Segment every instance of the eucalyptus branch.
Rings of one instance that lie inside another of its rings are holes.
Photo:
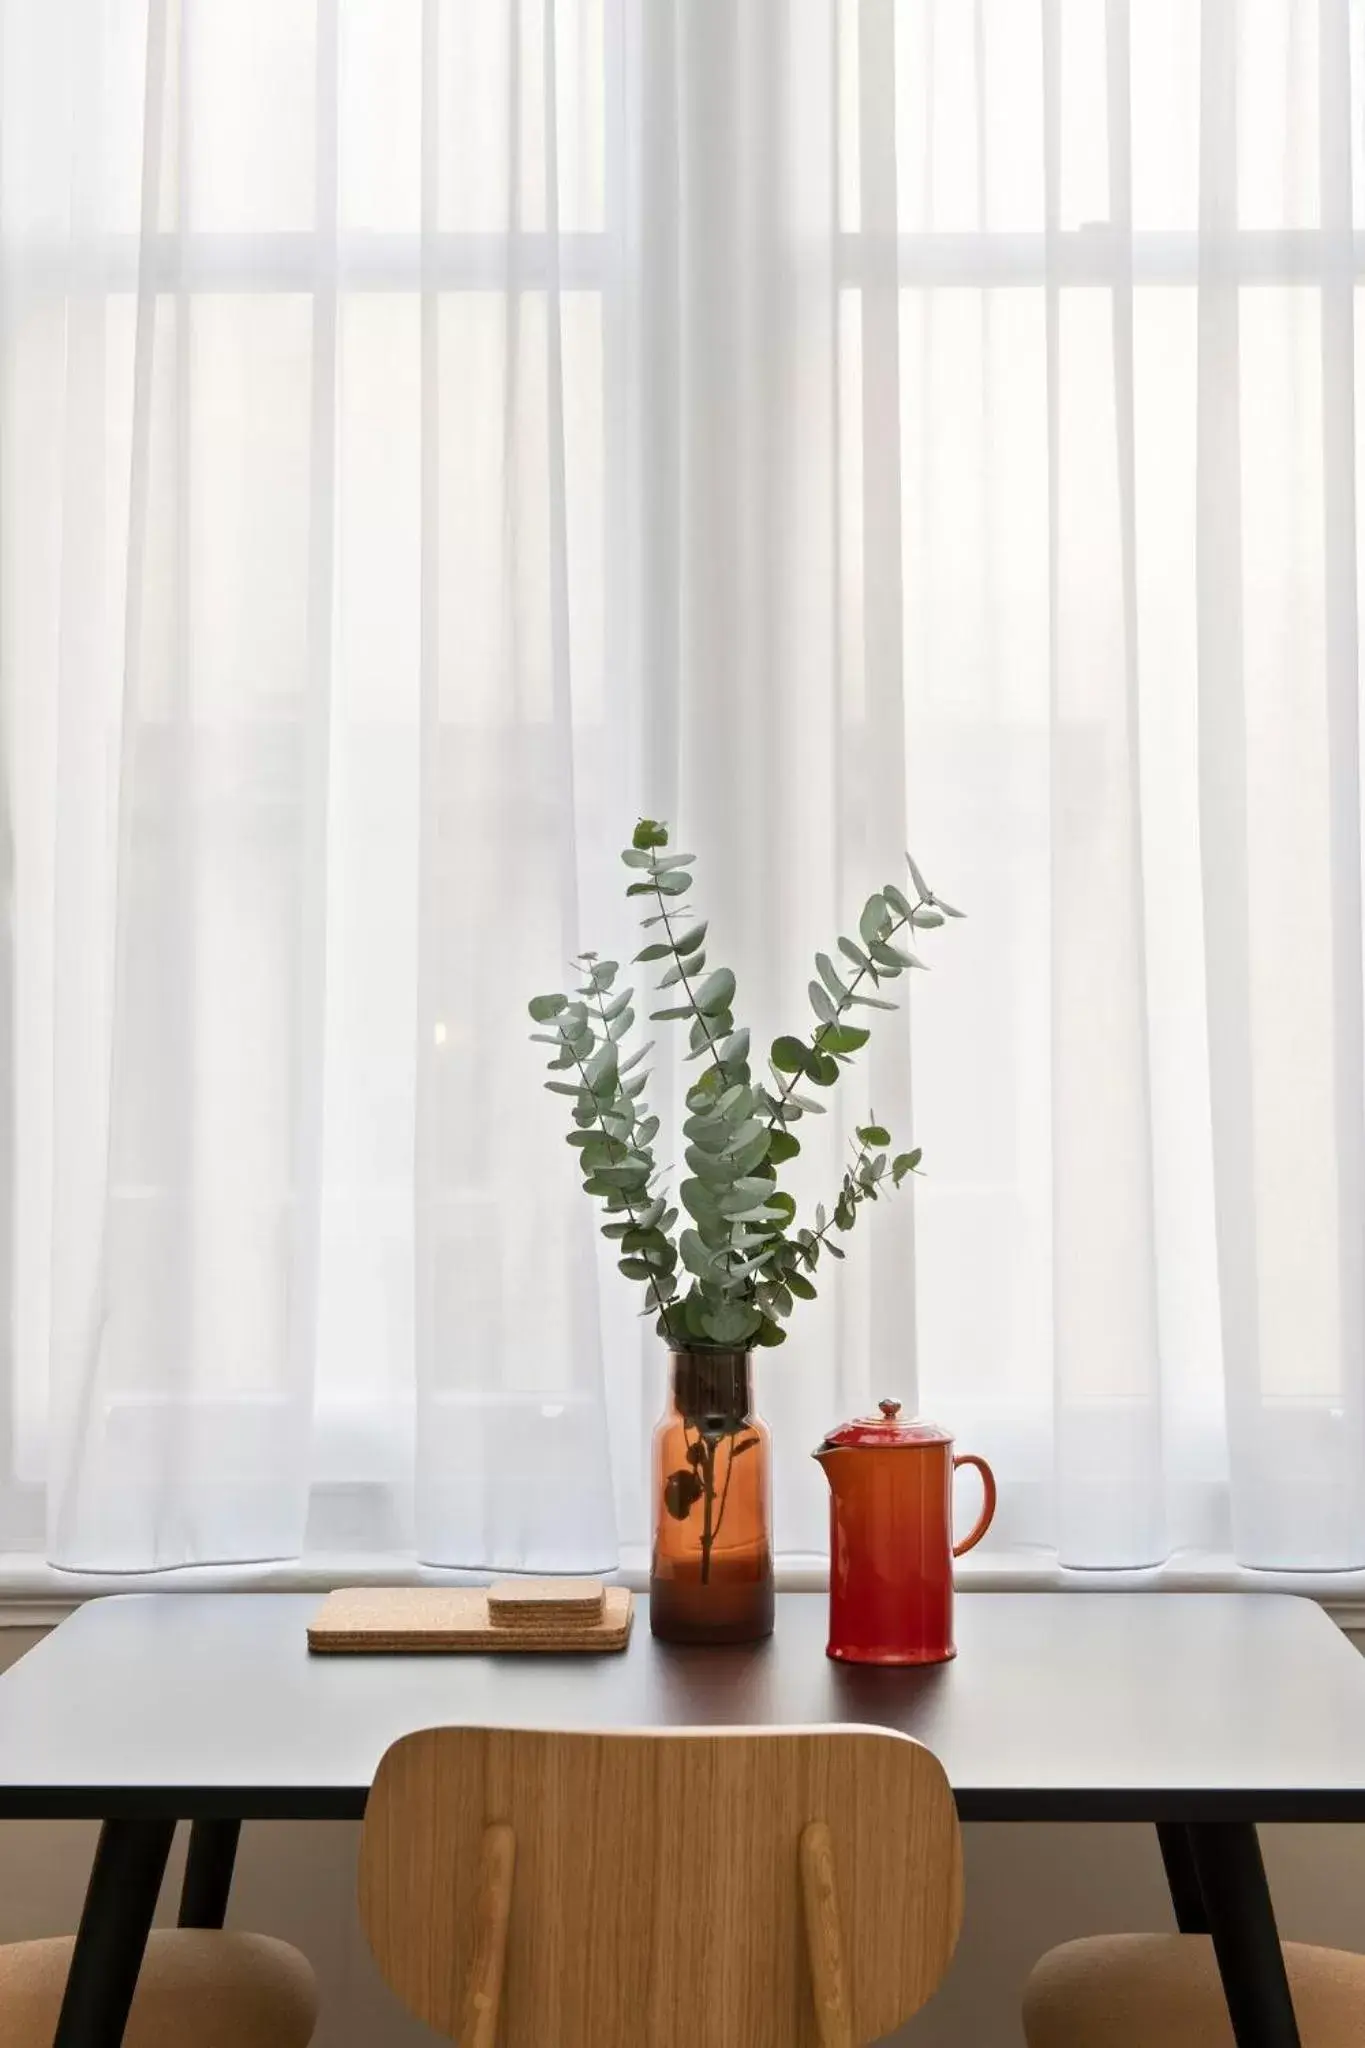
[[[798,1232],[798,1241],[808,1270],[814,1270],[822,1247],[840,1260],[845,1255],[829,1239],[829,1231],[836,1227],[845,1232],[854,1226],[858,1206],[867,1201],[875,1201],[888,1182],[897,1191],[908,1174],[917,1172],[923,1154],[919,1147],[891,1158],[886,1151],[869,1148],[890,1145],[890,1134],[876,1123],[858,1128],[854,1167],[845,1174],[833,1215],[828,1217],[822,1204],[816,1207],[816,1229]]]
[[[807,1039],[780,1036],[770,1048],[775,1087],[754,1080],[749,1067],[750,1033],[734,1023],[735,978],[728,968],[706,967],[706,921],[679,930],[674,919],[691,884],[692,855],[667,852],[668,830],[652,820],[641,820],[622,861],[639,873],[626,895],[653,899],[646,926],[661,928],[662,938],[648,937],[636,961],[667,963],[658,989],[677,989],[681,1000],[651,1012],[653,1019],[689,1022],[690,1056],[706,1065],[686,1092],[683,1130],[687,1171],[676,1195],[687,1222],[655,1187],[660,1178],[652,1147],[660,1125],[639,1100],[649,1075],[626,1078],[647,1057],[647,1044],[622,1061],[619,1049],[635,1023],[631,989],[611,994],[618,965],[586,953],[578,959],[587,981],[574,1002],[562,994],[534,998],[531,1017],[554,1030],[532,1034],[555,1049],[550,1068],[577,1076],[545,1083],[571,1099],[585,1190],[607,1207],[603,1233],[621,1244],[620,1270],[646,1285],[646,1309],[671,1344],[703,1351],[780,1344],[796,1300],[815,1298],[811,1275],[823,1250],[843,1258],[829,1232],[850,1228],[861,1205],[918,1168],[919,1150],[887,1158],[890,1136],[873,1122],[857,1130],[858,1153],[839,1190],[832,1219],[817,1207],[815,1230],[795,1228],[796,1202],[777,1184],[779,1168],[802,1149],[791,1126],[824,1105],[797,1092],[801,1079],[826,1089],[871,1034],[848,1020],[853,1007],[896,1008],[871,989],[923,962],[898,942],[905,931],[933,927],[962,914],[935,896],[908,855],[914,902],[891,884],[869,898],[858,924],[859,939],[839,938],[852,972],[819,953],[809,992],[816,1022]],[[713,1539],[724,1513],[729,1465],[716,1515],[714,1449],[699,1437],[708,1528]]]
[[[668,1299],[660,1290],[660,1276],[651,1268],[646,1284],[660,1315],[666,1314]],[[621,1190],[621,1204],[627,1211],[632,1229],[641,1229],[640,1216],[648,1211],[637,1212],[632,1196],[627,1190]],[[596,1123],[607,1142],[620,1142],[612,1139],[603,1117],[599,1114]],[[587,1084],[586,1071],[581,1061],[574,1061],[586,1088]]]
[[[820,1086],[830,1086],[838,1078],[839,1064],[866,1045],[870,1032],[842,1021],[854,1005],[894,1010],[896,1005],[858,992],[869,978],[874,988],[908,968],[923,968],[925,964],[916,954],[894,943],[907,928],[941,926],[946,915],[961,916],[955,909],[941,910],[910,855],[906,854],[917,898],[913,905],[895,885],[887,885],[868,899],[859,924],[861,945],[841,935],[837,949],[855,964],[856,971],[846,983],[827,954],[815,955],[819,979],[810,981],[808,993],[818,1021],[807,1042],[787,1035],[775,1041],[769,1059],[779,1087],[775,1098],[770,1096],[769,1131],[792,1120],[787,1109],[794,1099],[797,1110],[818,1111],[821,1106],[808,1098],[794,1097],[798,1082],[805,1077]]]
[[[713,1068],[724,1076],[725,1068],[716,1051],[716,1040],[703,1013],[699,1007],[690,981],[686,957],[679,952],[675,942],[666,899],[658,887],[658,879],[656,874],[653,879],[661,919],[668,947],[676,962],[679,986],[695,1019],[701,1023],[706,1032],[706,1044]],[[695,956],[704,961],[704,953]]]

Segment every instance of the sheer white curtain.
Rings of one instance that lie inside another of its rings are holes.
[[[643,1443],[663,1385],[658,1347],[595,1234],[525,1031],[524,1002],[581,946],[634,950],[616,854],[641,810],[673,821],[757,1041],[800,1020],[810,965],[911,845],[933,881],[969,909],[800,1162],[807,1197],[824,1194],[861,1108],[924,1144],[928,1178],[874,1216],[760,1380],[777,1441],[779,1548],[822,1548],[822,1480],[805,1455],[827,1425],[886,1390],[913,1399],[998,1464],[998,1541],[1054,1544],[1071,1564],[1144,1564],[1196,1542],[1260,1565],[1365,1566],[1365,1208],[1357,538],[1362,14],[1345,0],[31,0],[26,0],[0,0],[0,677],[4,714],[7,1398],[0,1422],[0,1544],[107,1570],[362,1549],[466,1565],[601,1567],[644,1542]],[[673,1052],[660,1047],[660,1107],[677,1100]]]

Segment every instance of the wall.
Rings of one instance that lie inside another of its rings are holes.
[[[964,1933],[950,1977],[933,2004],[898,2038],[912,2048],[1020,2048],[1018,1990],[1033,1960],[1049,1946],[1078,1934],[1117,1928],[1164,1928],[1171,1923],[1154,1835],[1143,1827],[1018,1826],[966,1828],[967,1912]],[[435,2037],[398,2011],[377,1979],[356,1922],[353,1898],[357,1829],[347,1823],[254,1824],[243,1831],[232,1922],[284,1936],[311,1956],[322,1982],[325,2014],[315,2048],[429,2048]],[[1365,1950],[1365,1827],[1264,1829],[1263,1846],[1284,1935]],[[76,1924],[96,1831],[84,1824],[0,1822],[0,1941],[70,1930]],[[0,1631],[0,1667],[12,1661],[37,1638],[20,1631]],[[173,1922],[182,1840],[163,1897],[163,1919]]]

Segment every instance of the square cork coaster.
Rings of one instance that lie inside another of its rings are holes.
[[[532,1598],[506,1599],[505,1582],[497,1588],[501,1619],[490,1613],[490,1588],[352,1588],[335,1590],[325,1598],[308,1628],[309,1650],[323,1654],[408,1654],[550,1652],[594,1653],[623,1650],[630,1637],[634,1605],[628,1588],[602,1588],[600,1582],[549,1582],[555,1593],[549,1605],[552,1610],[568,1587],[567,1614],[549,1612]],[[591,1595],[581,1589],[588,1583],[595,1585],[599,1611],[591,1613]]]
[[[496,1581],[486,1590],[490,1621],[500,1625],[541,1628],[565,1625],[590,1626],[602,1619],[605,1609],[606,1592],[601,1580],[534,1578]]]

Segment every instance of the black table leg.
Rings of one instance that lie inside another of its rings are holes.
[[[1208,1935],[1209,1925],[1187,1829],[1183,1823],[1157,1823],[1157,1833],[1178,1930],[1183,1934]]]
[[[235,1820],[201,1820],[192,1823],[178,1918],[181,1929],[221,1929],[224,1924],[232,1883],[241,1823]]]
[[[103,1822],[86,1895],[53,2048],[120,2048],[174,1833],[174,1820],[122,1819]]]
[[[1188,1839],[1238,2048],[1299,2048],[1300,2040],[1255,1826],[1250,1823],[1219,1822],[1190,1824]]]

